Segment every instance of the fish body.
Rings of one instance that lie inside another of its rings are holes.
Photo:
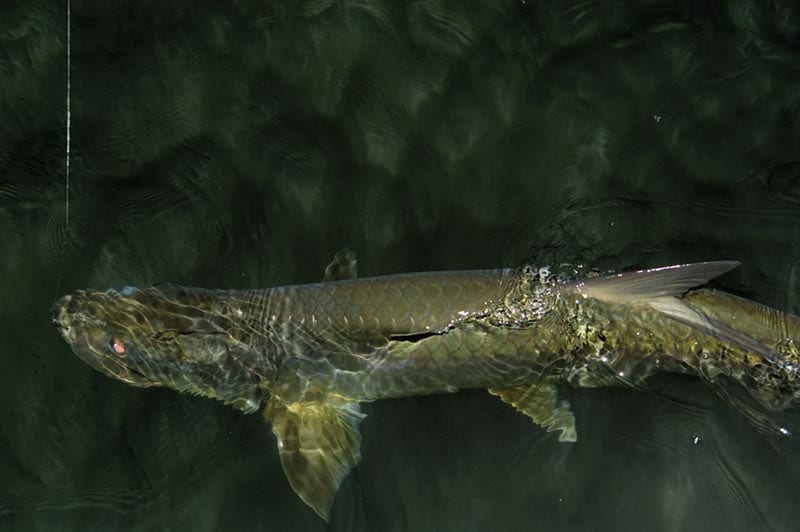
[[[256,290],[210,290],[172,285],[101,291],[80,291],[57,302],[51,312],[54,322],[79,358],[105,374],[136,386],[161,386],[218,399],[246,412],[262,410],[277,437],[281,462],[293,489],[325,520],[340,482],[360,458],[360,402],[455,391],[466,388],[485,388],[564,441],[576,441],[575,420],[566,401],[558,400],[556,384],[565,382],[574,386],[640,385],[655,372],[687,373],[705,379],[720,393],[731,399],[722,381],[740,385],[755,405],[732,397],[752,421],[769,426],[765,412],[790,407],[800,399],[799,362],[800,318],[725,293],[697,287],[739,263],[722,261],[672,266],[567,282],[536,268],[418,273],[356,279],[353,255],[338,254],[321,283]]]

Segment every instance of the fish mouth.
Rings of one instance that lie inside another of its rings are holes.
[[[81,310],[80,297],[84,292],[77,292],[73,295],[67,295],[58,300],[50,309],[50,318],[52,324],[72,349],[75,355],[92,368],[112,378],[121,380],[131,385],[143,387],[154,386],[154,382],[138,370],[131,367],[118,357],[96,350],[90,341],[90,329],[94,327],[104,328],[104,323],[86,316]]]

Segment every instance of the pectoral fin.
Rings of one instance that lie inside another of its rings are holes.
[[[566,442],[577,442],[577,434],[575,426],[575,420],[567,401],[562,401],[560,405],[558,403],[556,385],[536,383],[538,384],[517,386],[503,389],[489,388],[489,393],[497,396],[506,403],[510,404],[518,411],[528,416],[538,425],[550,432],[557,430],[561,432],[559,436],[559,441]]]
[[[342,401],[310,401],[285,404],[273,398],[268,403],[264,411],[264,417],[272,423],[272,429],[278,440],[278,446],[281,463],[290,484],[296,493],[324,520],[328,520],[333,499],[342,480],[359,461],[361,438],[358,426],[365,415],[360,412],[358,403]]]

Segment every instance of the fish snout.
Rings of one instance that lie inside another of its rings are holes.
[[[62,335],[66,335],[70,329],[68,315],[70,308],[75,306],[72,295],[67,295],[58,300],[50,309],[50,318],[52,323],[59,331]]]

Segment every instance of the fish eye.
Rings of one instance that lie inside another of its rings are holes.
[[[119,338],[113,335],[110,339],[108,344],[109,348],[113,353],[117,354],[121,354],[125,353],[126,349],[125,343]]]

